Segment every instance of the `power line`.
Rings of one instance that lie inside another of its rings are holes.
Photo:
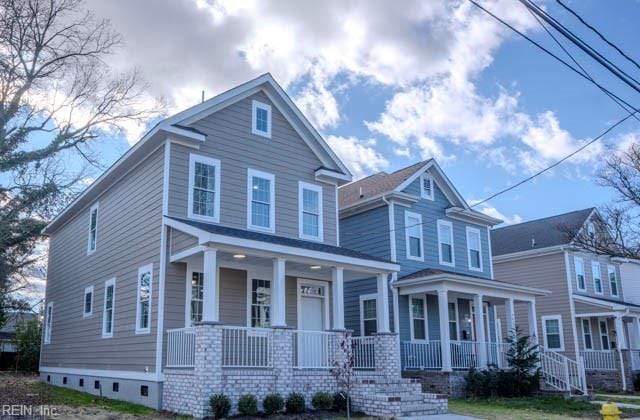
[[[561,1],[560,0],[556,0],[563,8],[576,17],[579,21],[596,34],[606,43],[614,49],[623,57],[640,69],[640,64],[627,54],[615,44],[611,41],[606,38],[599,30],[587,22],[575,11]]]

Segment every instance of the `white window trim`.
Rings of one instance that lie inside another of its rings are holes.
[[[422,215],[420,214],[408,211],[404,211],[405,235],[405,254],[407,259],[411,260],[420,261],[424,261],[424,246],[422,218]],[[418,225],[419,229],[420,245],[420,257],[412,256],[410,253],[410,249],[409,218],[415,218],[419,220]]]
[[[420,342],[429,342],[428,320],[427,309],[426,295],[409,295],[409,304],[410,326],[410,333],[411,341]],[[423,340],[415,338],[414,327],[414,318],[412,308],[412,299],[421,299],[423,302],[424,322],[425,328],[425,339]]]
[[[565,347],[564,342],[564,337],[562,319],[562,315],[549,315],[541,317],[545,349],[549,350],[558,351],[564,351]],[[560,348],[549,348],[547,341],[546,320],[558,320],[559,331],[560,341]]]
[[[271,138],[272,116],[272,109],[270,105],[260,102],[254,99],[252,102],[252,122],[251,120],[252,133],[267,138]],[[257,109],[259,108],[264,109],[267,113],[267,132],[260,131],[256,127]]]
[[[371,294],[365,294],[359,296],[359,304],[360,312],[359,310],[360,324],[360,336],[364,337],[364,331],[365,333],[364,324],[364,311],[363,302],[367,300],[372,300],[376,301],[376,330],[377,332],[378,324],[377,301],[377,293]]]
[[[454,241],[453,226],[452,222],[445,220],[440,219],[437,222],[438,252],[439,258],[439,264],[451,267],[455,267],[455,248]],[[451,236],[451,253],[452,261],[451,263],[443,261],[442,250],[441,245],[442,243],[440,235],[440,225],[445,225],[450,228]]]
[[[583,335],[583,341],[584,349],[587,350],[593,350],[594,345],[593,338],[593,333],[590,320],[589,318],[582,318],[581,327],[581,328]],[[591,348],[587,348],[586,345],[586,338],[587,334],[585,333],[584,324],[585,320],[587,322],[588,326],[588,334],[591,338]]]
[[[135,334],[146,334],[150,333],[152,317],[152,302],[153,280],[153,264],[151,263],[138,268],[137,290],[136,303],[136,319]],[[150,272],[149,297],[149,320],[147,328],[140,328],[141,307],[140,302],[140,275],[146,272]]]
[[[99,213],[99,202],[97,202],[91,206],[89,213],[89,227],[87,247],[87,255],[91,255],[97,250],[98,236],[98,226],[100,217]],[[93,249],[91,249],[91,216],[95,210],[96,212],[96,217],[95,240],[95,245]]]
[[[94,304],[94,286],[92,285],[85,288],[84,291],[82,306],[83,308],[83,317],[88,317],[92,316],[93,312]],[[88,293],[91,293],[91,307],[89,312],[85,312],[86,308],[86,297]]]
[[[587,232],[589,239],[595,238],[596,232],[595,225],[593,222],[589,222],[587,225]]]
[[[115,317],[116,285],[116,278],[113,278],[106,281],[104,287],[103,311],[102,328],[102,338],[109,338],[113,337],[113,333],[115,328]],[[111,323],[111,332],[109,333],[106,332],[106,315],[107,293],[107,289],[109,286],[113,286],[112,316]]]
[[[299,230],[299,237],[303,239],[318,241],[323,242],[324,238],[323,215],[323,190],[321,186],[309,183],[303,181],[299,181],[298,198],[298,208]],[[303,234],[303,192],[305,189],[314,191],[318,193],[319,204],[318,213],[318,236],[309,235]]]
[[[482,240],[481,233],[480,229],[475,228],[468,226],[466,228],[467,251],[468,263],[468,268],[472,271],[483,272],[483,263]],[[478,237],[479,250],[479,262],[480,266],[479,268],[471,266],[471,252],[469,236],[472,233],[477,233]]]
[[[51,339],[53,311],[53,302],[48,302],[45,313],[46,318],[45,319],[45,323],[44,338],[43,340],[44,344],[51,344]]]
[[[601,350],[605,351],[609,351],[612,350],[610,336],[609,326],[606,318],[598,318],[598,324],[599,342]],[[607,339],[606,341],[608,346],[608,349],[604,349],[602,345],[602,339],[603,335],[600,327],[602,322],[605,324],[606,335]]]
[[[450,335],[450,341],[462,341],[460,335],[461,337],[460,330],[461,332],[460,325],[461,325],[459,319],[459,311],[457,298],[452,299],[454,300],[449,300],[447,304],[447,314],[448,312],[448,305],[450,304],[454,304],[455,312],[455,316],[453,320],[452,320],[450,316],[448,320],[449,324],[452,322],[455,322],[456,328],[456,337],[454,340]],[[450,329],[450,325],[448,326]]]
[[[221,193],[220,189],[221,177],[221,165],[220,160],[205,156],[192,153],[190,153],[189,160],[189,171],[188,194],[188,218],[215,223],[219,223],[220,217],[220,197]],[[193,211],[193,202],[194,196],[193,191],[194,187],[195,165],[197,162],[215,167],[215,183],[214,206],[214,217],[204,215],[194,214]]]
[[[434,189],[435,183],[433,178],[430,174],[426,173],[423,173],[420,177],[420,192],[421,196],[423,199],[434,200]],[[424,183],[423,185],[425,179],[428,179],[431,185],[431,194],[429,195],[425,194],[424,188],[423,187]]]
[[[575,256],[574,259],[574,270],[575,272],[576,290],[585,292],[587,291],[586,284],[586,276],[584,264],[584,260],[580,257]],[[584,281],[584,288],[581,288],[580,285],[578,278],[578,262],[580,262],[580,265],[582,269],[582,274]]]
[[[592,273],[592,280],[594,289],[594,293],[598,295],[603,295],[604,293],[604,285],[602,277],[602,272],[600,263],[596,261],[592,261],[591,267]],[[597,271],[600,281],[600,291],[599,293],[596,287],[596,273]]]
[[[249,168],[248,167],[247,174],[247,229],[271,233],[275,232],[275,176],[272,174]],[[270,196],[269,219],[269,227],[256,226],[251,223],[252,196],[252,177],[257,177],[270,180]]]
[[[306,285],[317,286],[323,288],[323,296],[317,298],[322,299],[324,317],[323,318],[324,330],[328,330],[330,328],[329,309],[329,283],[325,281],[308,279],[306,278],[297,278],[296,287],[297,309],[297,324],[299,327],[302,323],[302,297],[301,288]]]
[[[615,266],[611,265],[607,265],[607,276],[609,283],[611,294],[611,296],[618,297],[619,297],[620,291],[620,284],[617,277]],[[613,294],[613,289],[611,286],[611,279],[610,274],[613,273],[615,279],[616,289],[616,294]]]

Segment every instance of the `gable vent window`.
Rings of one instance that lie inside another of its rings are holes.
[[[423,174],[420,179],[421,179],[421,197],[425,199],[434,200],[434,185],[433,178],[428,174]]]
[[[254,100],[252,103],[252,133],[258,135],[269,138],[271,137],[271,106]]]

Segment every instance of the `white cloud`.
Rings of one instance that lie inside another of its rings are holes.
[[[504,224],[509,225],[514,224],[521,223],[523,219],[520,215],[514,214],[510,216],[506,215],[500,211],[495,207],[487,203],[483,203],[478,206],[477,210],[488,216],[503,220]],[[468,201],[470,205],[474,205],[481,200],[470,200]]]
[[[337,154],[340,159],[345,163],[352,173],[355,179],[359,179],[371,173],[383,170],[389,165],[388,160],[375,150],[376,142],[374,139],[364,140],[360,140],[354,137],[328,136],[326,140],[329,145]]]

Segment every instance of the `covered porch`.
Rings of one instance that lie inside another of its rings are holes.
[[[398,310],[398,325],[401,335],[402,370],[427,370],[449,372],[493,365],[503,368],[507,367],[506,353],[509,345],[503,340],[516,326],[515,302],[523,302],[527,306],[527,330],[521,331],[537,339],[537,327],[535,297],[547,294],[543,290],[467,276],[430,270],[423,275],[399,280],[393,283],[394,291],[401,309],[404,296],[406,310]],[[499,306],[504,308],[504,326],[497,315]],[[480,312],[475,308],[482,308],[482,316],[476,316]]]

